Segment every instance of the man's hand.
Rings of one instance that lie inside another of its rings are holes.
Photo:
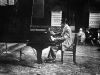
[[[55,39],[52,35],[51,38],[51,40],[54,41],[56,40],[56,37]]]
[[[50,34],[54,36],[56,34],[52,31],[50,31]]]
[[[52,41],[57,41],[62,39],[60,38],[56,38],[52,36],[51,37]]]

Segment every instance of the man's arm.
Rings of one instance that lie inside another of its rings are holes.
[[[55,36],[61,36],[61,32],[57,32],[59,33],[55,33]]]
[[[61,36],[61,32],[55,33],[52,31],[50,31],[50,34],[53,36]]]

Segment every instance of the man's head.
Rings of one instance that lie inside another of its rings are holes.
[[[62,29],[65,25],[65,23],[63,22],[61,22],[61,27]]]
[[[60,20],[62,21],[61,24],[62,29],[65,25],[65,24],[69,23],[68,22],[67,18],[65,19]]]
[[[65,22],[67,25],[68,23],[68,21],[66,17]]]
[[[81,29],[80,27],[79,31],[83,31],[82,27]]]

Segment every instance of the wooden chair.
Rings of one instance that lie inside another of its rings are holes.
[[[76,61],[76,50],[77,38],[77,34],[75,32],[75,34],[72,45],[66,50],[66,51],[70,51],[73,52],[69,54],[70,56],[70,54],[73,55],[73,61],[75,65]],[[64,52],[66,52],[61,50],[61,61],[63,64],[63,59],[64,53]]]

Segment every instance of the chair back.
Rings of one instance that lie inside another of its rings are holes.
[[[77,42],[77,33],[72,33],[72,44],[76,44]]]

